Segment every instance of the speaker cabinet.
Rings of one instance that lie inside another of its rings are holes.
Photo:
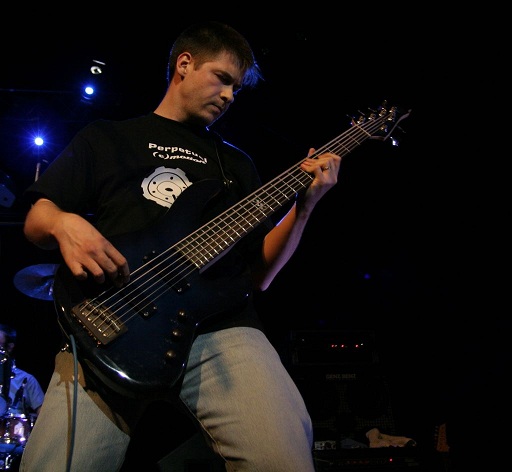
[[[375,334],[371,331],[295,331],[291,332],[289,356],[289,369],[292,376],[304,398],[313,422],[315,449],[338,449],[344,447],[355,447],[367,445],[365,433],[372,428],[377,428],[387,434],[395,435],[395,424],[393,416],[388,382],[383,374],[375,344]]]

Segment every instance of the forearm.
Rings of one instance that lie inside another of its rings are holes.
[[[52,249],[59,248],[65,262],[75,277],[81,280],[87,278],[89,273],[99,283],[103,283],[106,275],[112,280],[115,285],[121,286],[129,280],[129,269],[127,260],[94,226],[80,215],[64,211],[52,202],[46,199],[39,199],[30,210],[25,221],[24,232],[28,240],[40,247],[46,249]]]
[[[303,209],[299,212],[296,203],[290,210],[267,235],[263,243],[261,264],[255,271],[254,283],[256,288],[263,291],[267,289],[275,277],[290,259],[295,252],[300,242],[305,227],[310,215],[310,211]]]

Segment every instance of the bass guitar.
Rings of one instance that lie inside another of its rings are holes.
[[[183,374],[198,327],[207,318],[227,311],[246,301],[251,289],[245,279],[220,263],[234,245],[310,185],[314,177],[300,168],[302,160],[202,226],[194,227],[208,201],[221,190],[222,182],[215,180],[206,180],[195,183],[186,189],[176,201],[171,210],[157,227],[125,235],[111,241],[127,259],[132,272],[130,282],[121,288],[105,287],[90,281],[78,282],[64,263],[60,265],[55,273],[53,294],[60,327],[75,347],[80,361],[108,387],[119,394],[142,399],[165,399],[171,394],[172,388]],[[352,120],[350,128],[317,150],[312,158],[329,151],[344,157],[369,138],[387,139],[396,127],[410,112],[401,112],[395,107],[387,108],[384,104],[368,116]],[[180,225],[171,224],[173,220],[179,221]]]

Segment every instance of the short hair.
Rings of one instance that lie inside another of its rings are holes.
[[[6,339],[6,343],[15,343],[16,341],[17,333],[15,329],[5,324],[0,324],[0,331],[2,331],[5,335]]]
[[[251,47],[246,38],[231,26],[215,21],[206,21],[191,25],[178,36],[170,50],[167,75],[168,84],[170,82],[174,73],[178,56],[184,52],[188,51],[202,63],[224,51],[232,55],[243,74],[242,86],[253,87],[262,79],[262,74]]]

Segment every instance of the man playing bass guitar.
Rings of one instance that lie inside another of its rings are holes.
[[[337,182],[341,160],[340,153],[327,150],[319,154],[312,150],[284,182],[261,189],[261,180],[249,156],[208,128],[225,114],[241,89],[256,86],[262,75],[248,41],[231,27],[214,21],[191,25],[177,37],[169,54],[167,91],[156,109],[146,115],[122,121],[96,120],[83,128],[26,193],[32,205],[24,224],[25,237],[40,248],[60,250],[63,261],[55,276],[54,294],[60,325],[67,336],[65,349],[57,354],[55,369],[38,419],[23,453],[21,471],[118,471],[122,467],[132,431],[150,401],[175,398],[192,417],[212,450],[230,471],[313,472],[312,423],[300,393],[265,334],[253,303],[253,292],[266,289],[294,253],[315,205]],[[290,200],[290,209],[278,223],[268,217]]]

